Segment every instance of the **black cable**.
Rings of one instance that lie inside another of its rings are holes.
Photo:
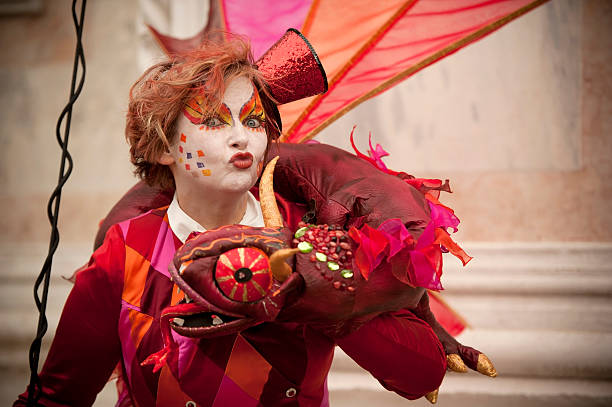
[[[83,87],[85,75],[85,59],[81,39],[82,37],[86,0],[81,0],[80,20],[77,16],[76,9],[77,0],[73,0],[72,7],[72,15],[76,33],[76,46],[69,100],[60,115],[56,127],[56,138],[62,150],[58,183],[49,200],[47,207],[47,215],[52,227],[48,254],[34,285],[34,299],[39,312],[39,317],[36,337],[33,341],[29,350],[30,380],[28,388],[28,406],[35,406],[40,396],[40,380],[38,376],[38,367],[41,344],[48,327],[46,316],[46,309],[52,261],[54,255],[59,243],[59,232],[57,227],[59,215],[59,208],[62,189],[72,171],[73,161],[68,149],[68,143],[73,106]],[[43,284],[42,293],[42,299],[38,296],[41,284]],[[79,65],[81,69],[80,78],[77,85]],[[61,126],[65,119],[64,131],[62,136]]]

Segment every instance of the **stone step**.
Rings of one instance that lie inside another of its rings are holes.
[[[0,332],[0,343],[5,342],[16,342],[31,341],[35,335],[38,322],[39,315],[34,303],[32,286],[13,281],[9,281],[4,284],[0,290],[0,306],[3,311],[0,315],[0,323],[4,327]],[[60,280],[52,282],[49,289],[48,301],[46,311],[46,315],[49,327],[47,333],[48,336],[53,336],[59,320],[63,306],[73,284]]]
[[[494,293],[489,290],[479,291],[456,290],[454,285],[448,284],[449,288],[442,293],[443,298],[476,329],[543,330],[568,330],[612,332],[612,297],[594,294],[587,295],[518,294],[517,290],[503,291],[498,287],[500,292]],[[0,341],[7,336],[24,339],[32,336],[35,331],[38,316],[33,300],[31,282],[10,280],[4,282],[0,290],[0,307],[4,310],[0,317],[0,322],[5,328],[0,334]],[[50,322],[50,332],[54,331],[61,309],[73,284],[61,279],[52,279],[47,308],[47,316]],[[523,281],[540,278],[532,275],[524,277]]]
[[[475,293],[483,295],[489,294],[599,296],[609,297],[612,293],[612,244],[596,243],[507,243],[501,244],[489,243],[465,244],[466,250],[475,258],[463,268],[460,262],[449,255],[444,256],[444,271],[442,281],[447,293]]]
[[[612,269],[612,243],[608,242],[461,242],[461,246],[474,258],[467,267],[486,268],[494,270],[519,270],[546,269],[552,272],[558,271],[585,270],[605,268]],[[446,263],[457,264],[454,260]],[[453,256],[447,255],[448,260]]]
[[[23,281],[32,281],[32,286],[35,278],[39,274],[48,252],[48,242],[10,243],[3,242],[0,248],[0,260],[4,266],[0,277],[2,280]],[[60,244],[53,258],[51,279],[61,280],[61,276],[70,276],[79,267],[87,262],[92,252],[93,242],[93,236],[91,242],[77,243],[60,243]]]
[[[612,243],[582,242],[508,242],[501,243],[489,242],[462,242],[462,247],[475,258],[465,267],[461,267],[461,263],[450,254],[444,256],[445,270],[469,272],[460,274],[461,276],[473,274],[504,275],[511,277],[515,273],[545,272],[553,275],[579,272],[588,275],[592,273],[601,275],[601,271],[612,271]],[[3,242],[0,246],[0,259],[4,265],[0,278],[5,279],[29,279],[38,274],[47,254],[48,242],[13,243]],[[87,262],[91,254],[93,238],[91,242],[71,243],[61,243],[54,257],[52,276],[69,275],[78,267]]]
[[[534,331],[469,329],[456,338],[465,345],[471,346],[485,353],[493,362],[498,372],[504,376],[606,380],[612,380],[612,333],[569,331]],[[362,370],[338,347],[333,365],[337,371],[356,372]]]
[[[499,377],[492,379],[476,374],[447,373],[439,391],[437,406],[460,407],[490,406],[503,407],[574,407],[607,406],[612,405],[612,381],[593,381],[560,379]],[[373,377],[366,373],[336,372],[330,373],[328,380],[330,395],[330,404],[335,407],[409,406],[432,406],[429,402],[422,398],[412,402],[384,389]]]
[[[612,405],[612,381],[596,381],[557,379],[498,377],[493,379],[470,373],[464,375],[449,372],[444,379],[440,391],[437,406],[460,407],[490,406],[503,407],[574,407],[607,406]],[[330,402],[333,407],[366,407],[381,406],[390,407],[421,406],[432,406],[427,400],[421,399],[410,402],[396,394],[385,390],[372,376],[365,372],[348,373],[332,371],[327,379],[330,393]],[[24,390],[29,377],[23,372],[4,372],[0,376],[0,402],[4,405],[11,405],[17,395]],[[94,407],[105,407],[114,405],[117,399],[114,382],[109,382],[97,397]]]
[[[465,269],[460,269],[455,266],[445,266],[442,281],[445,290],[442,292],[457,293],[539,295],[599,296],[609,297],[612,293],[612,269],[603,267],[577,271],[563,270],[554,271],[547,268],[518,269],[506,268],[502,265],[492,268],[468,265]]]
[[[607,406],[612,405],[612,381],[598,381],[501,377],[492,379],[473,374],[462,375],[448,372],[440,389],[437,406],[465,407],[484,406],[509,407],[554,407]],[[421,399],[410,402],[394,393],[385,390],[373,377],[366,373],[352,373],[331,371],[328,380],[331,405],[335,407],[409,406],[432,406],[427,400]],[[4,405],[11,405],[18,393],[23,392],[28,378],[22,373],[17,375],[0,374],[0,402]],[[105,407],[114,405],[117,399],[114,382],[109,382],[97,397],[94,407]]]
[[[474,329],[497,330],[534,330],[538,331],[547,330],[563,331],[572,330],[592,332],[612,332],[612,296],[606,297],[593,295],[593,296],[530,295],[508,294],[457,293],[451,289],[442,293],[442,298],[456,311],[465,318],[469,325]]]

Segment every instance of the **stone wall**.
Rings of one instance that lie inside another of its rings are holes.
[[[419,176],[450,178],[456,192],[444,198],[463,220],[458,240],[468,241],[612,241],[612,216],[606,207],[612,193],[608,180],[612,172],[608,153],[612,151],[611,122],[611,5],[604,1],[575,2],[567,0],[548,3],[475,44],[421,72],[376,99],[367,102],[331,126],[318,139],[348,149],[348,132],[357,123],[358,144],[364,148],[368,131],[373,131],[374,140],[392,152],[387,165]],[[73,57],[74,35],[67,4],[47,2],[43,15],[3,17],[0,40],[5,54],[0,62],[2,92],[0,96],[1,134],[0,208],[12,214],[0,221],[5,240],[46,240],[49,229],[45,213],[46,201],[57,179],[60,153],[54,138],[56,119],[67,98]],[[180,9],[164,1],[141,2],[149,11],[141,13],[137,3],[106,0],[88,4],[84,35],[87,70],[84,92],[75,107],[69,146],[75,160],[75,170],[64,191],[60,220],[63,241],[90,241],[100,220],[115,200],[134,182],[123,135],[124,117],[129,86],[139,75],[143,61],[153,61],[156,55],[142,51],[148,42],[142,19],[163,21],[166,14],[168,31],[180,31],[176,22]],[[203,24],[207,10],[201,10]],[[198,23],[191,17],[190,26]]]
[[[75,35],[70,12],[70,2],[46,2],[43,15],[3,17],[0,26],[0,39],[3,56],[0,62],[1,91],[0,96],[0,138],[2,146],[0,153],[0,207],[5,215],[0,222],[3,241],[48,241],[50,227],[46,217],[46,203],[57,182],[61,152],[55,138],[55,129],[58,116],[68,99],[75,46]],[[74,108],[68,148],[74,159],[74,171],[65,187],[60,210],[61,241],[92,241],[99,221],[122,193],[134,183],[123,133],[129,86],[138,78],[136,28],[137,2],[105,1],[88,2],[84,26],[84,46],[87,69],[83,91]]]
[[[612,214],[609,210],[612,188],[609,180],[612,175],[612,79],[610,64],[612,60],[612,4],[604,1],[554,1],[545,4],[480,41],[417,74],[374,100],[366,102],[328,128],[319,140],[336,143],[350,150],[348,135],[354,123],[358,125],[359,146],[365,149],[368,131],[372,130],[374,141],[382,144],[391,154],[387,161],[389,167],[423,177],[449,178],[455,192],[440,199],[455,209],[462,222],[457,238],[461,241],[612,241]]]

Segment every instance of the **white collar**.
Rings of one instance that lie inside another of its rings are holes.
[[[168,220],[170,227],[176,236],[184,243],[192,232],[204,232],[206,229],[184,212],[178,202],[176,192],[172,201],[167,210]],[[262,212],[259,203],[251,193],[247,191],[247,205],[245,213],[239,224],[247,226],[258,227],[264,227],[264,222]]]

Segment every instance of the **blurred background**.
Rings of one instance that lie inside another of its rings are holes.
[[[391,154],[384,160],[389,168],[426,178],[449,178],[454,192],[440,197],[463,221],[454,237],[475,259],[464,269],[452,255],[445,259],[444,298],[472,325],[458,339],[489,354],[500,374],[494,380],[477,375],[448,373],[440,391],[439,406],[549,406],[612,405],[612,212],[609,204],[612,194],[612,3],[604,0],[557,0],[548,2],[474,44],[416,74],[385,93],[357,107],[318,135],[316,139],[351,151],[348,139],[355,124],[357,145],[365,152],[369,134]],[[47,253],[50,229],[46,216],[47,200],[58,179],[60,152],[54,136],[57,117],[67,100],[74,54],[75,37],[69,1],[0,0],[0,208],[5,215],[0,220],[0,326],[0,403],[7,406],[25,389],[29,375],[27,351],[35,333],[37,317],[31,288]],[[163,57],[144,24],[153,24],[160,32],[178,37],[192,36],[206,24],[208,2],[203,0],[143,0],[137,1],[100,0],[88,2],[83,34],[87,71],[84,90],[74,109],[69,147],[76,168],[63,191],[60,214],[61,243],[54,261],[48,310],[50,328],[44,343],[48,347],[71,284],[63,279],[88,260],[99,221],[134,182],[124,134],[128,89],[144,69]],[[409,405],[404,399],[386,391],[339,350],[329,380],[332,406]],[[116,398],[111,382],[95,405],[111,406]],[[411,405],[428,405],[424,399]]]

